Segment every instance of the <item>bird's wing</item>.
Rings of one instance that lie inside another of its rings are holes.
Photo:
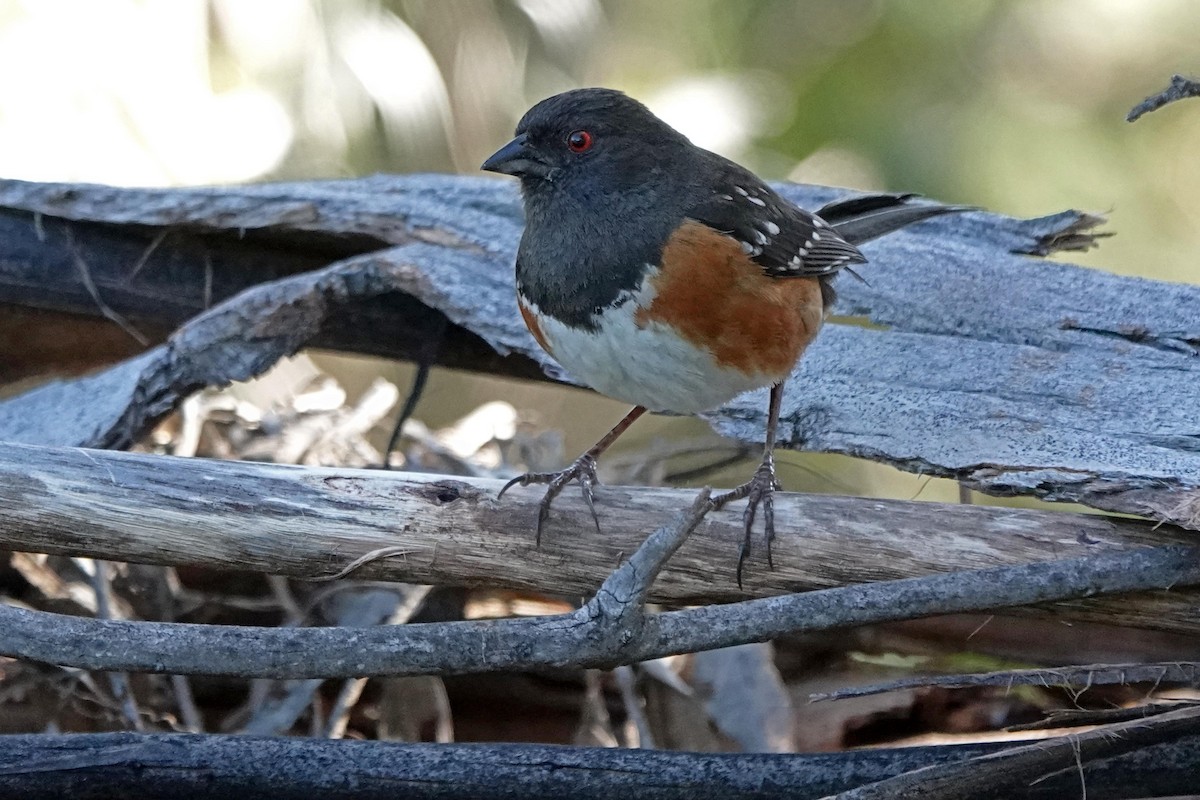
[[[867,261],[861,252],[820,217],[804,210],[783,198],[750,172],[722,158],[717,174],[706,196],[687,211],[687,216],[737,240],[748,255],[769,275],[775,277],[814,277],[831,276],[850,265]]]

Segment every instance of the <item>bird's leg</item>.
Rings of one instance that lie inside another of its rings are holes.
[[[515,485],[548,484],[548,489],[540,504],[536,533],[535,544],[540,544],[541,533],[548,516],[553,499],[574,479],[579,481],[583,497],[590,511],[598,533],[600,528],[593,497],[593,486],[599,483],[596,473],[596,460],[606,450],[647,410],[641,406],[636,406],[603,437],[565,469],[556,472],[526,473],[510,480],[500,491],[497,500],[510,488]]]
[[[774,535],[774,521],[773,492],[780,487],[776,478],[773,454],[783,392],[783,382],[773,385],[770,391],[769,410],[764,450],[761,462],[750,481],[728,492],[713,498],[713,508],[720,508],[729,503],[744,498],[749,499],[744,515],[744,537],[739,553],[736,574],[738,586],[742,586],[743,566],[751,551],[751,538],[758,507],[762,506],[767,557],[769,567],[773,569],[771,546]]]

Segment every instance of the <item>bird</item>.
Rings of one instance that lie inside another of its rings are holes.
[[[764,446],[759,465],[748,482],[711,498],[714,509],[746,498],[736,576],[740,587],[758,510],[762,509],[768,564],[774,529],[773,493],[779,489],[773,456],[785,382],[817,334],[836,295],[831,282],[839,274],[867,261],[856,245],[916,222],[965,207],[913,202],[911,193],[866,195],[831,203],[813,214],[788,201],[747,168],[695,145],[638,101],[615,89],[586,88],[567,91],[538,102],[519,119],[514,138],[482,163],[481,170],[518,177],[526,219],[515,262],[517,306],[534,340],[571,374],[600,393],[634,406],[609,432],[562,471],[520,474],[503,486],[500,497],[514,486],[547,485],[539,510],[536,535],[538,544],[553,501],[567,485],[576,480],[599,532],[594,496],[597,458],[646,411],[693,415],[716,408],[743,392],[770,387]]]

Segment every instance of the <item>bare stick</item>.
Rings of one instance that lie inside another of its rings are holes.
[[[1070,735],[1019,747],[945,766],[925,768],[836,795],[837,800],[895,800],[912,797],[946,800],[968,797],[996,796],[997,792],[1014,791],[1028,787],[1064,771],[1064,761],[1073,760],[1079,780],[1084,782],[1079,796],[1087,796],[1083,765],[1096,760],[1109,758],[1194,733],[1200,728],[1200,708],[1189,707],[1142,720],[1099,728],[1086,733]]]
[[[128,675],[122,671],[109,671],[107,677],[115,698],[119,704],[127,723],[132,730],[143,731],[144,727]],[[107,562],[100,560],[91,560],[90,578],[96,598],[97,618],[107,620],[114,618],[111,585]]]
[[[150,343],[149,339],[121,315],[111,308],[102,298],[99,291],[92,278],[90,269],[82,254],[75,245],[71,227],[64,227],[64,231],[76,265],[80,279],[89,294],[104,317],[115,323],[140,345],[147,348]]]
[[[1170,103],[1186,98],[1200,96],[1200,83],[1177,74],[1172,77],[1170,85],[1162,91],[1148,97],[1129,112],[1126,119],[1129,123],[1135,121],[1145,114],[1156,110]]]
[[[1046,687],[1079,687],[1083,689],[1095,685],[1146,683],[1195,686],[1200,685],[1200,662],[1168,662],[1162,663],[1119,664],[1098,664],[1038,669],[1026,669],[983,673],[910,677],[886,682],[840,689],[832,692],[809,695],[811,701],[834,700],[871,695],[904,689],[931,686],[950,688],[1032,685]]]
[[[612,673],[622,699],[628,720],[632,723],[637,736],[637,746],[641,748],[652,749],[657,747],[649,722],[646,716],[642,698],[638,693],[636,687],[636,680],[632,667],[627,665],[623,665],[615,668]]]
[[[324,738],[339,739],[345,735],[351,712],[358,701],[369,680],[365,678],[348,679],[343,683],[321,734]]]
[[[178,707],[182,724],[186,731],[192,733],[200,733],[204,731],[204,722],[195,701],[188,678],[183,675],[171,675],[171,682]]]
[[[401,556],[363,560],[354,577],[437,585],[480,584],[589,597],[623,556],[636,551],[647,531],[693,500],[691,491],[601,486],[596,499],[605,516],[604,535],[597,535],[577,493],[559,499],[540,548],[533,546],[538,493],[515,493],[496,503],[497,480],[390,473],[377,470],[323,469],[0,444],[0,548],[143,563],[248,570],[308,579],[340,574],[368,554]],[[1127,519],[1034,510],[778,493],[774,572],[758,561],[749,563],[744,591],[735,584],[736,546],[742,533],[740,509],[712,513],[665,568],[648,599],[677,605],[727,601],[959,570],[1028,563],[1162,545],[1194,543],[1194,534]],[[1097,599],[1054,608],[1055,618],[1200,633],[1195,594],[1179,591],[1116,601]]]
[[[498,800],[515,797],[644,800],[762,800],[767,797],[813,799],[930,765],[951,764],[1008,748],[1007,742],[808,754],[763,754],[699,753],[529,745],[404,744],[393,742],[245,736],[143,735],[123,734],[25,735],[0,737],[0,794],[31,800],[78,796],[82,785],[94,796],[219,798],[318,797],[327,800],[431,800],[453,796]],[[1200,736],[1183,736],[1126,756],[1083,766],[1090,785],[1105,787],[1104,798],[1190,795],[1200,759]],[[1080,797],[1075,754],[1064,749],[1045,770],[1050,776],[1033,786],[1019,786],[971,794],[972,800],[1026,800]]]
[[[1148,718],[1186,706],[1196,707],[1197,703],[1193,701],[1165,701],[1141,704],[1136,706],[1095,709],[1058,709],[1049,711],[1043,719],[1029,723],[1007,726],[1006,730],[1014,732],[1054,729],[1112,724]]]
[[[92,669],[175,673],[299,678],[466,673],[557,666],[610,667],[670,655],[771,639],[782,635],[1098,595],[1173,588],[1200,583],[1200,548],[1173,546],[1109,552],[1074,559],[883,582],[648,615],[637,604],[658,563],[701,518],[707,499],[650,537],[646,550],[622,566],[585,606],[572,614],[544,617],[361,628],[268,628],[96,620],[0,606],[0,655]]]

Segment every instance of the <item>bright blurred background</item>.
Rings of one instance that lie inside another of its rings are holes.
[[[883,2],[879,0],[390,0],[0,0],[0,176],[45,181],[91,181],[127,185],[181,185],[352,176],[380,172],[450,171],[473,175],[532,101],[583,84],[615,86],[640,98],[697,142],[747,164],[768,178],[906,191],[1029,217],[1073,207],[1108,214],[1117,236],[1075,261],[1102,269],[1174,281],[1199,282],[1200,106],[1178,103],[1130,125],[1123,120],[1128,108],[1165,86],[1173,72],[1200,72],[1200,4],[1183,0],[1059,0]],[[436,426],[501,396],[523,409],[538,409],[537,424],[567,430],[564,458],[588,444],[624,411],[620,406],[572,390],[504,383],[437,372],[416,416]],[[847,459],[806,455],[793,457],[784,476],[789,488],[933,499],[957,498],[957,489]],[[706,441],[707,428],[694,420],[667,419],[639,427],[622,443],[638,452],[663,441]],[[404,366],[322,357],[319,361],[355,393],[381,371],[403,387],[410,374]],[[717,479],[718,483],[745,479],[745,466]]]

